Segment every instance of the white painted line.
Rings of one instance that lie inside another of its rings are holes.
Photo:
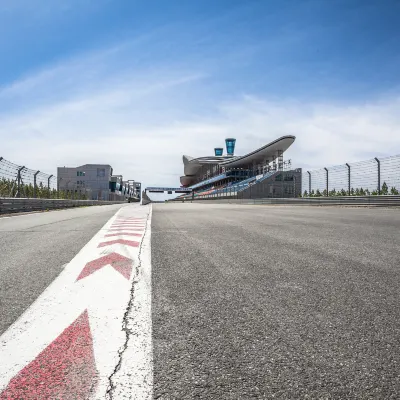
[[[112,393],[112,399],[122,399],[127,398],[141,400],[151,400],[153,397],[153,363],[152,340],[151,287],[151,211],[147,222],[146,233],[143,239],[139,260],[139,271],[133,283],[133,295],[131,304],[126,316],[125,323],[125,327],[127,335],[125,344],[120,351],[121,357],[120,367],[111,379],[113,388]]]

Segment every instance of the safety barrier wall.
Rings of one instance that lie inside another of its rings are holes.
[[[87,200],[52,199],[38,199],[16,198],[0,198],[0,214],[39,211],[59,209],[88,206],[120,204],[126,203],[119,201],[109,201]]]
[[[203,203],[239,204],[270,204],[293,205],[308,205],[327,206],[331,205],[335,206],[339,205],[360,206],[378,206],[387,207],[396,206],[400,207],[400,196],[392,195],[381,196],[342,196],[328,197],[306,198],[271,198],[249,199],[237,199],[236,197],[228,198],[211,198],[207,199],[201,198],[192,200],[192,202]],[[191,200],[187,200],[185,202],[190,202]]]

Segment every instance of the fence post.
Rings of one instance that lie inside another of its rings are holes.
[[[306,172],[309,174],[309,198],[311,195],[311,172],[309,171]]]
[[[49,197],[49,199],[51,195],[50,194],[50,180],[53,176],[54,175],[50,175],[48,178],[48,185]]]
[[[19,168],[17,172],[17,192],[15,197],[20,197],[20,187],[22,179],[21,176],[21,171],[26,167],[24,166],[23,166]]]
[[[347,162],[346,165],[348,168],[348,194],[350,197],[351,191],[351,168],[349,164]]]
[[[38,175],[40,171],[37,171],[34,175],[34,196],[32,197],[36,198],[37,196],[37,175]]]
[[[380,168],[380,161],[376,156],[375,159],[377,161],[378,169],[378,194],[379,196],[381,192],[380,177],[381,179]]]
[[[328,197],[329,195],[329,175],[328,170],[326,167],[324,168],[326,172],[326,191]]]

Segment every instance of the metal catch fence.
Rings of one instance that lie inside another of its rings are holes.
[[[302,175],[302,190],[303,196],[316,195],[326,196],[341,195],[367,195],[371,194],[378,195],[383,195],[387,194],[398,195],[400,188],[400,155],[382,158],[378,158],[352,163],[345,164],[317,170],[304,172]]]
[[[0,157],[0,197],[19,198],[63,198],[62,194],[57,191],[57,180],[55,176],[47,174],[37,170],[33,170],[24,166],[18,165]]]

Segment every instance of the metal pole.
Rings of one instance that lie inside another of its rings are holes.
[[[380,169],[380,161],[376,156],[375,159],[377,161],[378,167],[378,195],[380,195],[381,191],[381,187],[380,182],[381,178]]]
[[[50,175],[48,178],[48,189],[49,193],[48,194],[50,199],[50,180],[53,176],[54,175]]]
[[[34,198],[38,197],[37,196],[37,175],[38,175],[40,171],[37,171],[34,175]]]
[[[309,171],[306,172],[309,174],[309,197],[311,194],[311,172]]]
[[[16,197],[20,197],[20,186],[22,178],[21,177],[21,171],[26,167],[24,166],[23,166],[19,168],[17,172],[17,181],[18,179],[17,186],[17,190]]]
[[[329,195],[329,177],[328,170],[326,167],[324,168],[326,172],[326,191],[328,197]]]
[[[351,191],[351,168],[349,164],[347,162],[346,165],[348,168],[348,194],[350,197]]]

